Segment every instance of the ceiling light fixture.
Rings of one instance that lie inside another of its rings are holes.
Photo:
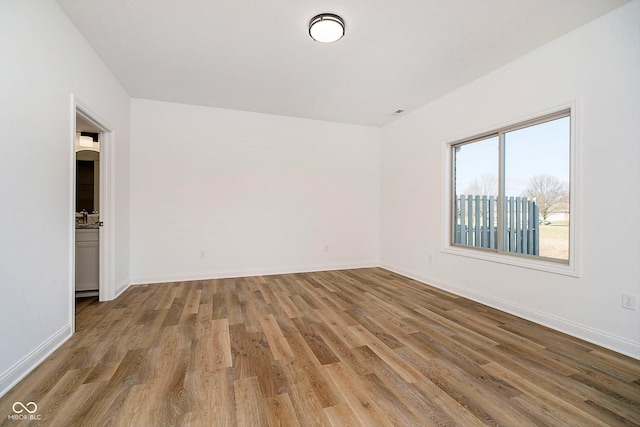
[[[328,13],[324,13],[316,16],[309,21],[309,35],[316,41],[324,43],[331,43],[336,41],[343,37],[345,33],[345,24],[343,19],[337,15]]]
[[[86,135],[82,135],[81,132],[76,132],[76,139],[75,150],[76,152],[86,150],[94,151],[99,152],[100,150],[100,144],[96,133],[95,139],[93,136]]]
[[[82,147],[88,148],[92,148],[93,146],[93,138],[89,136],[80,136],[79,139],[78,145]]]

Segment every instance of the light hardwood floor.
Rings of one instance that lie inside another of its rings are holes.
[[[94,299],[77,302],[76,335],[0,400],[0,425],[14,425],[19,422],[8,419],[13,402],[35,402],[42,420],[31,424],[53,426],[158,426],[181,425],[208,426],[463,426],[492,425],[515,426],[540,425],[557,426],[640,425],[640,362],[496,310],[379,268],[134,286],[113,302],[99,303]]]

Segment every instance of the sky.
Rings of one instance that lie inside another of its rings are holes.
[[[565,117],[514,131],[505,134],[505,192],[507,196],[521,196],[533,176],[543,174],[555,176],[562,182],[569,183],[570,117]],[[481,179],[485,175],[498,176],[498,137],[493,137],[481,141],[464,145],[456,153],[456,175],[457,180],[456,193],[463,194],[467,188],[476,178]]]

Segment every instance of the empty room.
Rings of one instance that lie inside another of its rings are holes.
[[[640,424],[640,0],[343,0],[329,2],[220,0],[0,0],[0,425],[87,426],[619,426]]]

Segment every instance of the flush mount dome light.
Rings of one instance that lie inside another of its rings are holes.
[[[324,43],[329,43],[337,41],[345,35],[345,24],[343,19],[337,15],[333,14],[325,13],[315,16],[309,23],[309,35],[316,41]]]

